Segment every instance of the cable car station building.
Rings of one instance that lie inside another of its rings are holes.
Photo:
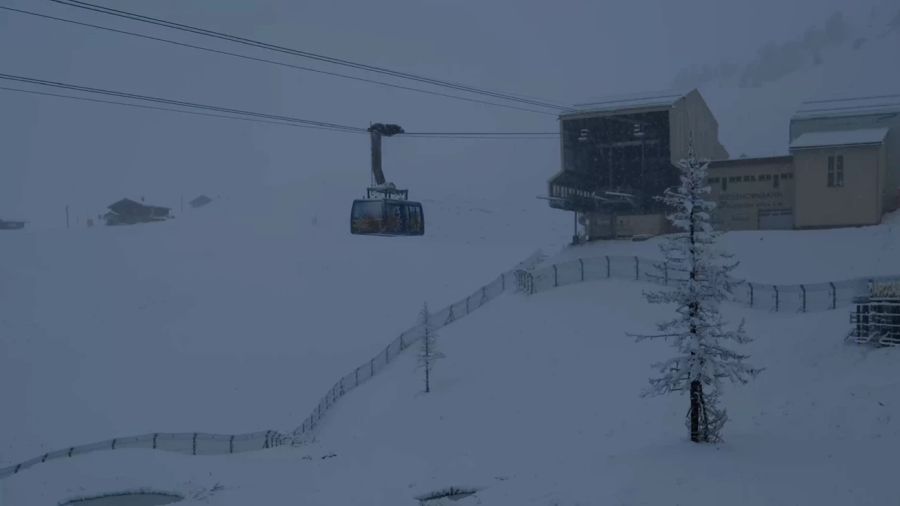
[[[663,206],[654,197],[679,184],[677,162],[686,157],[691,143],[697,158],[709,160],[710,197],[718,203],[713,219],[721,230],[817,228],[879,224],[883,213],[896,209],[900,200],[900,98],[893,107],[868,98],[805,103],[790,121],[789,154],[772,157],[728,159],[728,153],[718,140],[718,123],[698,91],[681,93],[648,94],[602,100],[576,105],[576,111],[560,116],[562,169],[549,180],[549,206],[575,212],[576,224],[582,224],[584,239],[658,235],[670,231]]]

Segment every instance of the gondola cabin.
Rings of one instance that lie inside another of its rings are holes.
[[[0,230],[17,230],[25,228],[25,221],[5,221],[0,218]]]
[[[367,198],[354,200],[351,213],[351,233],[359,235],[406,236],[419,236],[424,234],[424,217],[422,206],[419,202],[409,201],[404,198],[393,198],[389,195],[384,198],[372,198],[372,191]]]
[[[362,235],[401,236],[424,236],[424,216],[421,203],[408,200],[408,190],[398,188],[392,183],[386,181],[381,162],[381,147],[382,137],[402,134],[403,130],[399,125],[376,123],[369,127],[371,146],[371,168],[373,179],[376,185],[367,188],[366,198],[353,201],[351,212],[351,234]]]

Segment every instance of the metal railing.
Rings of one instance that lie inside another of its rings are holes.
[[[196,432],[192,433],[155,433],[111,439],[99,442],[70,447],[47,453],[11,466],[0,469],[0,479],[7,477],[46,461],[74,457],[94,452],[130,448],[151,449],[193,455],[216,455],[249,452],[274,447],[285,443],[286,436],[274,430],[235,435],[212,434]]]
[[[261,450],[288,444],[299,445],[318,427],[326,413],[339,399],[383,370],[402,352],[423,337],[421,325],[415,325],[399,335],[377,355],[345,375],[329,389],[302,424],[289,435],[273,430],[235,435],[212,434],[199,432],[183,433],[156,433],[109,439],[104,441],[65,448],[44,454],[0,469],[0,479],[4,478],[50,460],[69,458],[89,453],[127,448],[139,448],[175,452],[190,455],[219,455]],[[518,281],[526,279],[525,272],[543,259],[543,253],[537,251],[513,268],[459,301],[433,314],[432,319],[437,329],[444,327],[482,307],[507,291],[524,288]]]
[[[376,375],[386,367],[405,350],[422,338],[423,330],[422,325],[416,324],[403,332],[374,357],[358,366],[346,374],[333,385],[319,401],[314,409],[292,433],[294,444],[300,444],[316,429],[327,412],[338,400]],[[527,279],[526,273],[543,259],[543,254],[538,250],[512,269],[503,273],[493,281],[479,288],[464,298],[432,314],[431,319],[435,329],[440,329],[470,314],[506,292],[514,289],[523,290],[522,280]]]
[[[900,275],[872,276],[838,281],[807,284],[769,284],[755,283],[744,280],[732,280],[732,301],[757,309],[779,312],[806,312],[831,310],[851,304],[854,298],[866,294],[871,284],[881,282],[895,282],[900,280]],[[526,293],[532,294],[576,283],[614,278],[648,282],[664,285],[673,285],[687,280],[687,271],[676,269],[662,261],[635,256],[598,256],[600,257],[581,258],[548,266],[520,274],[526,278],[522,280]]]

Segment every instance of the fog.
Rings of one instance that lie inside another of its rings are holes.
[[[747,85],[791,71],[797,41],[828,45],[829,37],[816,35],[840,12],[850,32],[871,23],[870,10],[891,2],[831,0],[727,2],[714,0],[613,2],[535,1],[451,2],[447,1],[325,2],[210,0],[123,0],[106,5],[333,56],[451,81],[570,104],[595,96],[700,84],[722,75],[750,75]],[[65,227],[64,207],[70,204],[74,220],[96,215],[123,195],[177,208],[182,194],[186,200],[200,193],[233,194],[249,186],[299,180],[322,173],[358,174],[360,189],[368,180],[368,145],[366,137],[127,108],[0,91],[0,217],[30,220],[30,227]],[[364,127],[375,121],[395,122],[417,131],[556,131],[556,117],[469,103],[235,59],[0,10],[0,72]],[[558,169],[558,144],[543,139],[514,155],[500,142],[422,140],[389,144],[385,152],[387,166],[396,165],[396,176],[423,187],[449,187],[467,176],[456,169],[461,166],[475,167],[495,181],[511,178],[511,167],[527,164],[532,175],[523,188],[529,199],[542,191],[538,174],[548,177]],[[37,0],[6,0],[3,5],[329,70],[341,70],[319,63],[265,52]]]

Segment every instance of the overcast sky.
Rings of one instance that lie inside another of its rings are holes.
[[[449,80],[571,104],[595,96],[667,88],[680,70],[695,64],[750,61],[764,43],[795,39],[811,26],[820,26],[837,10],[859,14],[886,0],[618,1],[434,0],[315,2],[287,0],[95,0],[106,5],[334,56]],[[45,226],[61,226],[64,206],[69,203],[79,217],[95,215],[116,198],[146,196],[149,201],[176,207],[180,195],[233,193],[250,185],[300,179],[323,172],[342,173],[362,187],[368,182],[368,144],[364,137],[96,105],[0,92],[0,218],[23,218]],[[360,126],[376,121],[398,122],[409,130],[556,130],[556,118],[441,99],[228,58],[0,11],[0,72]],[[528,147],[528,156],[514,156],[507,147],[452,141],[399,141],[386,147],[386,155],[404,159],[396,175],[424,187],[450,186],[464,164],[496,183],[510,177],[513,166],[524,162],[535,180],[543,181],[558,169],[558,144],[544,140]],[[2,0],[1,4],[268,57],[273,55],[64,7],[45,0]],[[312,62],[277,56],[284,61],[322,67]]]

